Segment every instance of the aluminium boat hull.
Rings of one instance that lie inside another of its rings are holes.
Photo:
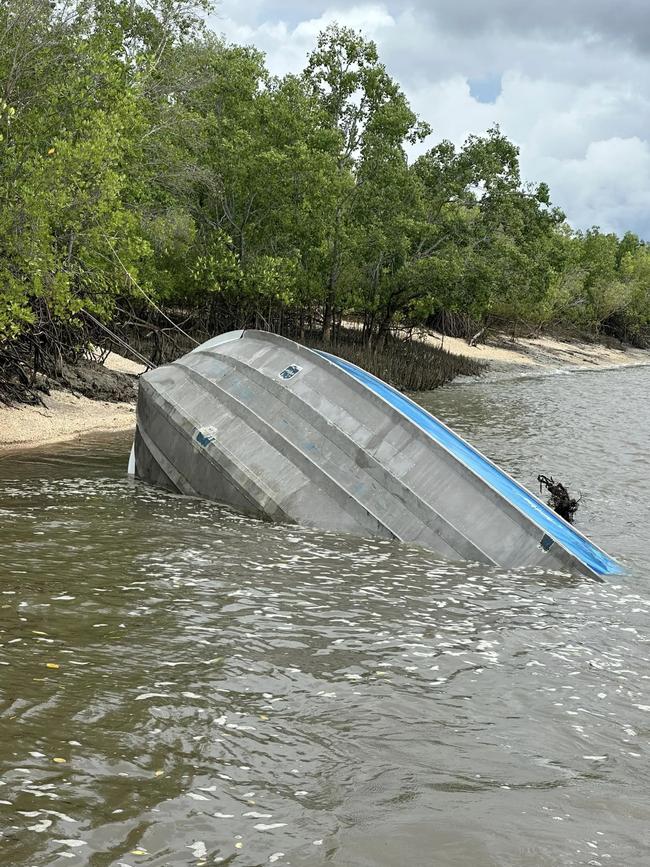
[[[141,479],[183,494],[220,501],[248,514],[335,531],[415,543],[449,558],[470,560],[512,568],[534,566],[599,576],[620,573],[621,566],[543,503],[430,414],[396,390],[365,371],[330,354],[311,350],[293,341],[266,332],[238,331],[214,338],[173,363],[141,376],[132,472]]]

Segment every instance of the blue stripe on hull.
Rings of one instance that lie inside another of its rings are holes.
[[[623,570],[619,564],[582,535],[523,487],[461,438],[414,402],[381,380],[364,370],[331,354],[319,351],[320,355],[336,365],[376,394],[409,419],[496,491],[573,556],[598,575],[622,574]]]

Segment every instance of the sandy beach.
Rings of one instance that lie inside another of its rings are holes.
[[[514,375],[524,372],[531,375],[551,373],[557,371],[609,369],[613,367],[645,365],[650,364],[650,350],[627,346],[621,349],[612,348],[601,344],[578,341],[562,341],[551,337],[523,338],[514,341],[503,335],[488,343],[470,347],[465,340],[449,337],[430,330],[421,333],[418,338],[451,352],[485,362],[491,374]]]
[[[650,351],[635,348],[613,349],[603,345],[580,342],[566,342],[547,337],[510,341],[503,336],[492,343],[472,347],[462,340],[427,331],[421,333],[420,338],[454,353],[477,359],[488,364],[487,375],[505,378],[526,375],[546,375],[559,371],[604,370],[618,367],[650,364]],[[0,407],[0,453],[77,439],[89,433],[132,430],[135,425],[135,403],[118,403],[94,400],[68,392],[52,390],[49,396],[43,396],[44,406]],[[145,370],[143,366],[111,352],[103,364],[109,369],[137,376]]]
[[[43,406],[18,406],[10,407],[0,406],[0,453],[77,439],[92,432],[128,431],[135,427],[135,403],[120,403],[93,400],[87,397],[75,395],[67,391],[53,389],[50,395],[42,395]],[[103,363],[108,369],[136,376],[145,371],[145,367],[111,352]]]

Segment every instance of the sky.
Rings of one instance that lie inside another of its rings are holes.
[[[575,229],[595,226],[622,234],[629,229],[650,242],[650,0],[427,0],[404,2],[293,0],[222,0],[210,18],[210,27],[229,41],[255,46],[266,53],[269,70],[276,75],[301,71],[320,31],[333,21],[350,26],[376,42],[383,64],[400,84],[417,114],[431,125],[434,132],[416,152],[422,151],[445,138],[460,146],[469,134],[482,134],[496,122],[504,134],[519,146],[522,172],[525,181],[549,183],[553,202],[562,208]]]

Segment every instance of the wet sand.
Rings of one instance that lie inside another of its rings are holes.
[[[135,428],[135,403],[119,403],[95,400],[60,390],[52,390],[50,395],[42,395],[43,406],[28,406],[0,407],[0,452],[41,446],[46,444],[77,439],[89,433],[103,431],[126,431]],[[144,366],[111,352],[104,363],[109,370],[138,375],[145,370]]]

